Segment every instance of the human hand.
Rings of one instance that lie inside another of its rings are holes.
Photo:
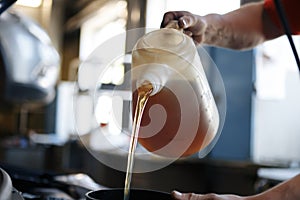
[[[167,26],[171,21],[176,20],[178,21],[178,24],[179,28],[182,28],[184,33],[193,38],[194,41],[196,45],[197,45],[201,44],[204,40],[204,36],[207,26],[207,24],[204,18],[205,17],[198,16],[186,11],[171,11],[165,13],[163,19],[161,23],[161,28],[163,28]]]
[[[239,196],[233,195],[219,195],[211,193],[212,194],[207,194],[203,195],[192,193],[182,193],[175,191],[174,190],[171,194],[174,199],[177,200],[245,200],[244,198]]]

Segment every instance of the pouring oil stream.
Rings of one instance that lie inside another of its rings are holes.
[[[127,167],[126,174],[124,192],[124,200],[129,200],[130,192],[130,185],[132,176],[132,172],[134,163],[134,156],[137,144],[140,125],[143,113],[145,106],[153,90],[153,87],[151,83],[147,81],[145,81],[137,90],[138,94],[137,103],[134,116],[133,125],[130,144],[127,163]]]

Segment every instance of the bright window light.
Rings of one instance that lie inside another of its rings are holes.
[[[186,1],[178,0],[162,0],[164,1],[156,0],[147,0],[147,7],[146,26],[149,28],[159,28],[164,13],[168,11],[184,10],[199,15],[204,15],[210,13],[216,13],[221,14],[237,9],[240,5],[240,0],[229,0],[225,1],[215,0],[184,0]]]
[[[98,98],[97,104],[95,110],[95,114],[96,120],[98,124],[108,124],[112,110],[112,98],[109,96],[103,95]]]
[[[18,0],[16,3],[17,5],[31,7],[36,7],[34,8],[41,6],[42,2],[42,0]]]

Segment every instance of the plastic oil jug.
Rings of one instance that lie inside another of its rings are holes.
[[[219,114],[198,54],[197,49],[192,39],[181,31],[173,28],[163,28],[146,34],[138,40],[132,52],[132,69],[133,109],[136,107],[137,95],[137,89],[146,82],[150,82],[153,86],[153,90],[145,107],[140,125],[138,142],[150,152],[155,154],[167,157],[183,157],[191,155],[200,151],[210,144],[216,135],[219,124]]]

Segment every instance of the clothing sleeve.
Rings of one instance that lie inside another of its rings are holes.
[[[300,10],[299,12],[300,6],[300,0],[280,0],[283,7],[283,9],[286,15],[287,21],[291,30],[292,34],[297,35],[299,35],[300,33]],[[275,6],[274,0],[265,0],[264,3],[264,8],[265,10],[277,27],[282,27],[280,19]]]

